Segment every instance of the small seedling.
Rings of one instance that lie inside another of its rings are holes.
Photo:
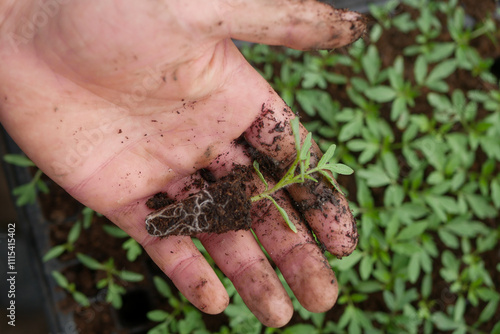
[[[83,219],[82,217],[83,227],[84,229],[88,229],[91,225],[94,215],[96,212],[88,207],[86,207],[82,209],[82,213]],[[103,216],[101,215],[97,213],[98,216]]]
[[[192,306],[184,296],[180,295],[180,299],[174,295],[166,282],[160,276],[154,276],[153,281],[155,286],[160,295],[167,299],[169,303],[172,307],[173,311],[169,313],[160,309],[149,311],[147,314],[148,319],[154,322],[158,322],[160,323],[148,331],[148,334],[191,333],[208,334],[200,312]]]
[[[54,246],[43,256],[43,261],[46,262],[50,260],[58,257],[66,252],[72,252],[74,249],[74,245],[80,236],[82,225],[81,221],[78,220],[72,227],[68,233],[68,237],[66,243]]]
[[[99,290],[107,287],[106,301],[110,303],[115,309],[120,309],[122,305],[122,295],[126,293],[125,287],[118,285],[118,278],[124,281],[131,282],[138,282],[143,280],[144,276],[138,273],[125,270],[118,270],[115,266],[113,257],[109,259],[105,262],[101,263],[89,256],[81,253],[77,253],[77,257],[83,265],[92,270],[100,270],[106,272],[106,277],[97,282],[96,286]]]
[[[65,290],[70,293],[75,301],[82,306],[86,307],[90,306],[90,303],[87,297],[82,293],[76,290],[76,288],[75,283],[70,283],[64,275],[57,271],[52,271],[52,276],[55,280],[58,285]]]
[[[49,193],[49,189],[45,183],[41,179],[43,172],[39,169],[38,169],[30,182],[19,186],[13,189],[12,194],[17,197],[16,201],[16,205],[19,207],[23,206],[27,204],[35,204],[37,196],[39,191],[45,194]],[[35,167],[35,165],[30,159],[23,155],[19,154],[5,154],[4,157],[4,161],[19,167]]]
[[[131,262],[135,261],[142,253],[142,248],[137,241],[130,237],[127,233],[116,226],[108,225],[104,225],[103,228],[105,232],[112,236],[116,238],[129,238],[122,244],[122,248],[127,251],[127,259]]]
[[[342,192],[333,178],[330,173],[334,173],[348,175],[352,174],[353,170],[349,167],[343,164],[331,164],[330,162],[336,149],[336,145],[331,145],[315,167],[311,167],[311,153],[310,149],[312,144],[312,134],[309,132],[301,146],[299,130],[299,122],[298,118],[294,118],[291,122],[292,129],[294,136],[297,154],[296,158],[284,176],[271,188],[261,172],[259,168],[259,163],[254,161],[253,166],[258,176],[265,186],[264,192],[251,198],[251,202],[256,202],[263,199],[269,199],[275,206],[292,231],[297,232],[295,225],[290,220],[286,212],[275,200],[271,195],[277,191],[290,185],[303,183],[307,180],[318,182],[314,174],[319,174],[327,179],[337,191]]]

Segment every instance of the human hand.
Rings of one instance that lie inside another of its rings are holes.
[[[277,170],[285,170],[294,157],[294,143],[289,124],[294,115],[269,85],[244,59],[230,38],[302,49],[330,49],[353,42],[364,30],[363,20],[358,14],[335,10],[327,5],[311,1],[182,1],[128,2],[102,1],[69,2],[25,0],[0,4],[0,120],[15,141],[44,172],[82,203],[103,214],[138,241],[183,294],[199,309],[212,314],[221,312],[228,305],[228,296],[222,284],[188,236],[172,236],[162,239],[148,235],[143,221],[150,211],[144,203],[154,194],[163,191],[179,201],[190,193],[189,186],[201,179],[200,170],[207,169],[218,179],[232,171],[233,164],[250,165],[248,147],[253,148],[273,161]],[[298,228],[298,234],[290,231],[274,207],[262,204],[253,207],[252,228],[303,306],[312,312],[323,312],[332,307],[337,297],[337,283],[332,271],[308,229],[304,217],[328,251],[338,256],[348,255],[354,248],[357,240],[355,224],[344,197],[323,182],[317,185],[294,186],[275,196]],[[231,280],[249,308],[267,326],[283,326],[294,312],[289,297],[250,231],[233,231],[222,234],[199,234],[199,238],[218,266]],[[300,206],[301,213],[290,203],[289,196]],[[312,151],[318,157],[322,154],[314,144]],[[301,128],[302,139],[306,134],[305,128]]]

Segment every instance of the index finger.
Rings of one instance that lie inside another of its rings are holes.
[[[341,9],[336,9],[329,5],[314,0],[302,1],[261,0],[255,1],[228,1],[228,15],[223,16],[228,18],[226,25],[232,38],[253,42],[274,45],[280,45],[302,50],[321,49],[332,49],[352,43],[365,32],[365,19],[361,14]]]

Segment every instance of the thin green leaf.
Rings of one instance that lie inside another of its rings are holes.
[[[332,158],[334,154],[336,149],[336,145],[334,144],[333,144],[329,146],[329,147],[322,157],[318,163],[318,168],[322,168],[320,167],[328,163]]]
[[[291,126],[294,137],[296,149],[297,152],[300,152],[301,143],[300,140],[300,130],[299,132],[300,126],[300,122],[298,117],[296,117],[290,121]]]
[[[307,159],[307,155],[310,151],[310,150],[312,143],[312,133],[309,132],[306,137],[304,141],[303,145],[300,151],[300,160],[305,160]]]
[[[401,240],[406,240],[415,238],[419,236],[426,230],[428,223],[426,222],[422,222],[418,223],[415,223],[406,227],[397,235],[396,239]]]
[[[38,189],[38,190],[44,194],[48,194],[50,191],[49,187],[47,185],[43,180],[39,179],[36,181],[36,185]]]
[[[122,248],[126,250],[127,250],[127,259],[131,262],[135,261],[136,260],[138,256],[142,254],[142,248],[137,241],[136,242],[133,238],[129,238],[128,240],[123,243]]]
[[[81,253],[77,253],[76,255],[80,262],[84,265],[90,269],[97,270],[103,269],[103,265],[96,260],[89,256]]]
[[[267,191],[269,187],[267,182],[264,177],[260,171],[259,164],[256,160],[254,160],[253,165],[253,167],[255,171],[260,179],[264,184],[265,186],[265,190]]]
[[[119,277],[124,280],[126,281],[133,282],[138,282],[143,280],[144,278],[144,276],[142,274],[130,271],[124,270],[123,270],[119,272]]]
[[[269,196],[266,196],[267,199],[271,200],[271,201],[275,206],[287,224],[291,230],[295,233],[297,233],[297,228],[289,218],[289,217],[285,210],[275,201],[273,197]]]
[[[83,221],[83,225],[84,229],[88,229],[90,226],[92,222],[93,217],[95,213],[95,211],[87,207],[86,207],[82,209]]]
[[[169,317],[169,313],[166,312],[162,310],[152,310],[147,313],[147,318],[152,321],[155,322],[160,322],[164,321]]]
[[[424,56],[420,55],[421,56],[418,56],[415,62],[414,71],[415,80],[418,85],[422,85],[424,84],[428,69],[427,61],[426,61]]]
[[[87,297],[82,293],[78,291],[74,291],[72,294],[74,300],[79,304],[84,307],[89,307],[90,305],[90,303]]]
[[[128,234],[124,231],[118,227],[113,225],[103,225],[102,227],[105,232],[110,235],[116,238],[123,238],[128,237]]]
[[[110,303],[115,309],[119,309],[123,306],[123,301],[119,290],[117,286],[115,285],[111,285],[108,287],[108,291],[106,297],[106,301]]]
[[[52,271],[51,274],[54,279],[59,286],[65,289],[69,286],[69,283],[67,279],[64,275],[57,271]]]
[[[392,88],[388,86],[377,86],[369,88],[365,91],[365,95],[369,98],[376,102],[383,103],[391,101],[395,99],[397,95],[395,90]]]
[[[318,172],[324,176],[329,182],[340,194],[345,195],[341,189],[339,187],[336,182],[331,175],[327,171],[323,170],[319,170]]]
[[[455,59],[451,59],[438,63],[430,73],[426,80],[427,83],[437,82],[446,78],[450,75],[455,71],[457,67],[457,63]]]
[[[80,235],[81,231],[81,222],[79,221],[77,221],[72,227],[69,232],[68,235],[68,243],[72,245],[73,244],[77,241]]]
[[[154,276],[153,278],[153,282],[157,290],[162,296],[166,298],[169,298],[173,295],[169,286],[166,282],[165,280],[158,276]]]
[[[24,155],[20,154],[5,154],[3,158],[5,162],[21,167],[34,167],[35,165],[29,158]]]
[[[104,278],[100,280],[96,283],[96,287],[99,289],[101,289],[107,286],[110,281],[109,281],[107,277],[105,278]]]
[[[28,204],[34,204],[36,200],[37,196],[37,192],[35,186],[35,184],[30,182],[30,183],[25,184],[17,187],[12,190],[12,194],[17,197],[16,202],[16,206],[20,207],[25,205]]]
[[[335,164],[328,163],[321,168],[326,169],[334,173],[345,175],[351,175],[354,171],[353,169],[346,165],[342,164],[339,163]]]
[[[43,262],[46,262],[50,260],[58,257],[66,251],[66,246],[64,245],[56,245],[48,251],[47,252],[42,258]]]

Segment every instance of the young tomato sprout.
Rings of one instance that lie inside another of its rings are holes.
[[[277,191],[292,184],[302,183],[308,180],[319,182],[313,175],[317,173],[326,178],[333,186],[337,191],[342,192],[330,173],[334,173],[346,175],[352,174],[353,170],[349,167],[343,164],[333,164],[329,162],[333,156],[337,145],[331,145],[327,150],[318,163],[316,167],[311,167],[311,153],[310,149],[312,144],[312,134],[309,132],[301,146],[299,127],[299,122],[298,118],[294,118],[291,122],[292,129],[294,137],[297,154],[296,158],[284,176],[271,188],[261,172],[257,161],[253,161],[253,166],[257,174],[264,185],[265,189],[262,193],[251,198],[251,202],[256,202],[263,199],[268,199],[273,203],[281,215],[292,231],[297,232],[295,225],[291,221],[286,212],[276,201],[271,195]]]

